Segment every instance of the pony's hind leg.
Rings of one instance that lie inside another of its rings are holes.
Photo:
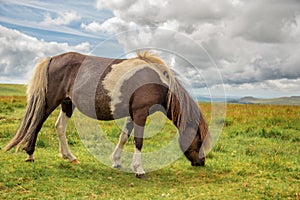
[[[22,148],[28,155],[28,156],[25,161],[28,162],[32,162],[34,161],[34,157],[33,155],[35,150],[35,146],[38,134],[43,124],[48,117],[52,111],[53,110],[47,109],[46,109],[45,113],[41,116],[39,118],[37,117],[33,120],[31,121],[30,128],[28,128],[27,132],[27,136],[18,146],[17,150],[25,143],[24,147]],[[35,111],[38,112],[40,111]],[[25,119],[27,118],[26,116]]]
[[[66,135],[66,130],[68,122],[73,112],[74,108],[74,107],[71,101],[69,99],[64,101],[63,101],[61,105],[62,107],[58,118],[55,124],[56,130],[59,140],[59,147],[62,158],[67,159],[71,162],[75,164],[77,164],[79,163],[75,156],[73,155],[69,149],[67,140]]]
[[[111,161],[112,159],[113,165],[111,165],[115,168],[121,168],[121,155],[123,148],[129,137],[132,131],[133,127],[133,122],[131,118],[129,117],[127,118],[121,133],[119,139],[118,143],[114,151],[111,156]]]

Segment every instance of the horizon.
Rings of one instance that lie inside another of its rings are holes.
[[[244,98],[248,98],[265,99],[270,99],[283,98],[300,97],[300,95],[284,96],[271,96],[273,97],[267,96],[254,96],[250,95],[240,96],[233,96],[225,95],[225,97],[226,101],[237,100]],[[216,96],[212,97],[208,95],[195,94],[193,97],[197,99],[203,99],[220,100],[225,98],[222,96]],[[0,85],[20,85],[26,87],[27,84],[25,83],[4,83],[0,82]]]

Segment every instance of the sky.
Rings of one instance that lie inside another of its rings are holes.
[[[300,95],[300,0],[294,0],[188,0],[184,1],[180,0],[109,0],[62,1],[54,0],[49,1],[31,0],[22,1],[12,0],[0,0],[0,83],[26,83],[30,76],[35,65],[41,58],[71,51],[107,57],[132,57],[135,51],[141,49],[149,49],[161,56],[174,72],[180,81],[198,95],[219,97],[224,95],[231,97],[251,96],[265,98]]]

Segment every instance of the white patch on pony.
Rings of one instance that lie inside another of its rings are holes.
[[[76,160],[76,157],[70,152],[67,141],[66,136],[66,129],[69,118],[66,114],[66,113],[61,110],[58,118],[55,124],[56,129],[59,140],[59,144],[60,152],[62,156],[62,158],[67,159],[72,162],[72,161]]]
[[[121,156],[123,148],[128,139],[128,131],[124,130],[123,130],[121,134],[120,133],[119,141],[114,151],[111,156],[111,159],[113,163],[113,167],[116,168],[120,168],[121,166]]]
[[[133,153],[133,158],[131,166],[132,170],[138,175],[146,174],[145,173],[145,172],[143,168],[142,169],[141,155],[141,151],[139,150],[135,147],[134,154]]]
[[[111,66],[112,70],[108,73],[103,81],[104,88],[108,91],[108,94],[111,98],[111,110],[113,115],[115,113],[116,105],[120,103],[121,103],[121,88],[122,86],[125,81],[130,79],[135,73],[143,69],[148,68],[153,70],[157,73],[161,80],[161,83],[168,85],[169,85],[169,78],[164,74],[166,70],[166,66],[161,65],[157,63],[150,63],[138,58],[132,58],[134,59],[129,59],[117,64]],[[143,84],[147,84],[146,82]],[[139,87],[138,85],[137,88]]]

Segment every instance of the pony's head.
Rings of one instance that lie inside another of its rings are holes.
[[[194,166],[204,166],[205,164],[205,155],[200,150],[203,143],[203,134],[200,126],[198,127],[191,125],[187,125],[185,129],[180,135],[179,140],[179,144],[181,149],[188,160],[191,161],[191,165]]]

